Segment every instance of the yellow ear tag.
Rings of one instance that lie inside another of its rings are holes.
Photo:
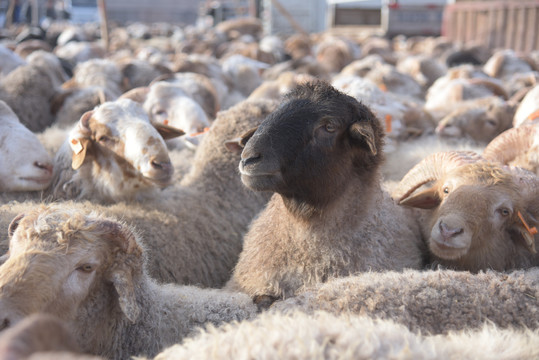
[[[80,142],[76,139],[72,139],[70,145],[74,153],[78,155],[83,149],[83,147]]]

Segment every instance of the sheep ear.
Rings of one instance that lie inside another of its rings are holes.
[[[152,124],[163,138],[165,140],[166,140],[174,138],[181,136],[186,134],[183,130],[170,126],[158,123],[152,123]]]
[[[109,278],[112,282],[118,295],[118,299],[120,307],[125,316],[134,324],[140,314],[140,308],[136,301],[132,277],[129,269],[125,269],[127,265],[123,264],[123,266],[116,268],[111,274]]]
[[[72,168],[75,170],[79,169],[83,164],[87,154],[87,152],[92,143],[90,137],[91,131],[89,127],[90,120],[93,115],[94,111],[88,111],[82,115],[75,129],[70,133],[69,140],[69,145],[73,153],[72,158]]]
[[[8,234],[10,238],[14,236],[13,235],[16,230],[17,229],[20,222],[25,215],[24,213],[21,213],[14,218],[9,225],[8,230]]]
[[[349,127],[350,135],[352,138],[366,143],[370,150],[373,155],[376,155],[378,150],[377,150],[375,142],[375,135],[373,129],[368,122],[355,122]]]
[[[73,153],[72,156],[72,169],[77,170],[81,167],[85,160],[88,148],[91,146],[91,140],[84,138],[80,139],[72,138],[69,141],[69,143]]]
[[[142,250],[136,241],[134,233],[127,227],[117,222],[108,220],[103,220],[98,227],[103,231],[113,244],[113,252],[115,255],[112,268],[109,277],[117,292],[119,305],[122,311],[129,320],[134,323],[140,314],[140,308],[136,300],[133,278],[134,273],[142,270]]]
[[[227,150],[234,153],[240,154],[248,141],[254,134],[258,128],[259,127],[256,127],[249,130],[243,134],[239,137],[225,141],[224,144]]]
[[[431,209],[439,205],[441,201],[435,188],[431,188],[420,192],[417,194],[404,199],[399,202],[399,205],[407,206],[412,207],[424,209]]]

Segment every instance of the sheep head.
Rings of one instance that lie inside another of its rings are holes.
[[[121,194],[129,189],[135,192],[156,186],[163,187],[168,185],[172,177],[173,170],[164,140],[184,133],[180,130],[161,124],[151,124],[147,116],[139,105],[128,99],[122,99],[114,102],[107,102],[96,109],[85,113],[81,118],[77,125],[70,133],[68,141],[72,152],[72,169],[81,171],[83,166],[87,164],[85,175],[94,182],[103,182],[102,188],[110,189],[111,196],[116,196],[121,198]]]
[[[462,270],[478,271],[488,268],[499,270],[507,270],[511,267],[520,245],[535,253],[535,236],[526,228],[537,224],[538,209],[536,200],[538,183],[533,174],[519,170],[510,171],[499,164],[488,162],[470,152],[449,152],[433,154],[425,159],[408,172],[395,191],[394,195],[400,205],[426,209],[432,209],[425,224],[424,234],[428,239],[429,250],[443,263]],[[434,182],[414,195],[415,190],[433,180]]]
[[[497,97],[489,97],[467,102],[467,106],[456,109],[440,121],[436,129],[436,134],[441,137],[450,138],[457,138],[466,137],[478,142],[487,143],[499,134],[511,127],[513,115],[515,110],[513,106]]]
[[[18,117],[5,102],[0,101],[0,191],[36,191],[45,189],[50,183],[52,179],[52,160],[39,140],[32,132],[19,122]]]
[[[247,187],[257,191],[271,191],[279,193],[285,200],[289,200],[300,208],[307,206],[318,208],[326,206],[343,193],[351,177],[360,177],[367,182],[371,180],[383,158],[382,150],[384,133],[379,121],[369,109],[351,97],[340,92],[324,82],[314,82],[299,86],[287,96],[286,101],[275,111],[266,118],[258,128],[242,137],[244,146],[239,167],[242,181]]]
[[[28,315],[40,312],[50,314],[72,324],[82,317],[100,312],[104,312],[111,316],[111,312],[122,312],[129,321],[135,322],[139,314],[140,310],[135,299],[135,283],[142,274],[142,251],[137,243],[134,233],[126,226],[114,220],[84,214],[68,207],[64,204],[38,208],[16,217],[9,226],[10,246],[6,261],[0,266],[1,275],[0,284],[0,307],[2,316],[0,324],[4,328],[14,325]]]

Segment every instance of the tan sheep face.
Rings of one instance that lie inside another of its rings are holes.
[[[0,267],[2,275],[0,279],[0,327],[12,326],[26,316],[39,312],[51,314],[69,322],[74,320],[81,313],[89,312],[86,307],[95,307],[96,294],[109,284],[116,286],[114,269],[121,268],[123,263],[118,256],[130,251],[141,263],[141,253],[133,238],[133,246],[125,244],[122,240],[133,236],[119,224],[109,220],[84,215],[75,211],[57,206],[44,207],[15,218],[10,226],[10,247],[7,259]],[[116,288],[117,296],[112,295],[122,301],[122,291]],[[124,274],[123,281],[129,283],[131,274]],[[134,313],[133,319],[139,314]],[[128,304],[131,299],[125,300]]]
[[[500,188],[477,185],[461,185],[445,183],[441,188],[442,196],[441,204],[435,215],[429,241],[429,248],[438,257],[448,260],[453,260],[468,256],[474,257],[487,249],[493,250],[500,247],[504,247],[504,242],[508,241],[505,235],[510,228],[514,220],[514,199],[519,196],[510,190],[504,191]]]
[[[116,101],[103,104],[96,111],[86,113],[81,119],[78,126],[71,132],[69,140],[73,155],[73,168],[77,169],[85,163],[92,163],[93,181],[104,183],[100,187],[110,188],[110,192],[116,194],[135,192],[155,186],[164,187],[168,185],[172,177],[173,170],[164,140],[156,128],[150,124],[148,117],[139,105],[129,99],[122,99]]]

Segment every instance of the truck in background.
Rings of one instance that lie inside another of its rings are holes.
[[[329,27],[333,30],[352,28],[359,31],[375,32],[385,36],[392,37],[400,34],[408,36],[421,35],[437,36],[441,34],[444,9],[449,0],[327,0],[330,6],[329,15]]]

